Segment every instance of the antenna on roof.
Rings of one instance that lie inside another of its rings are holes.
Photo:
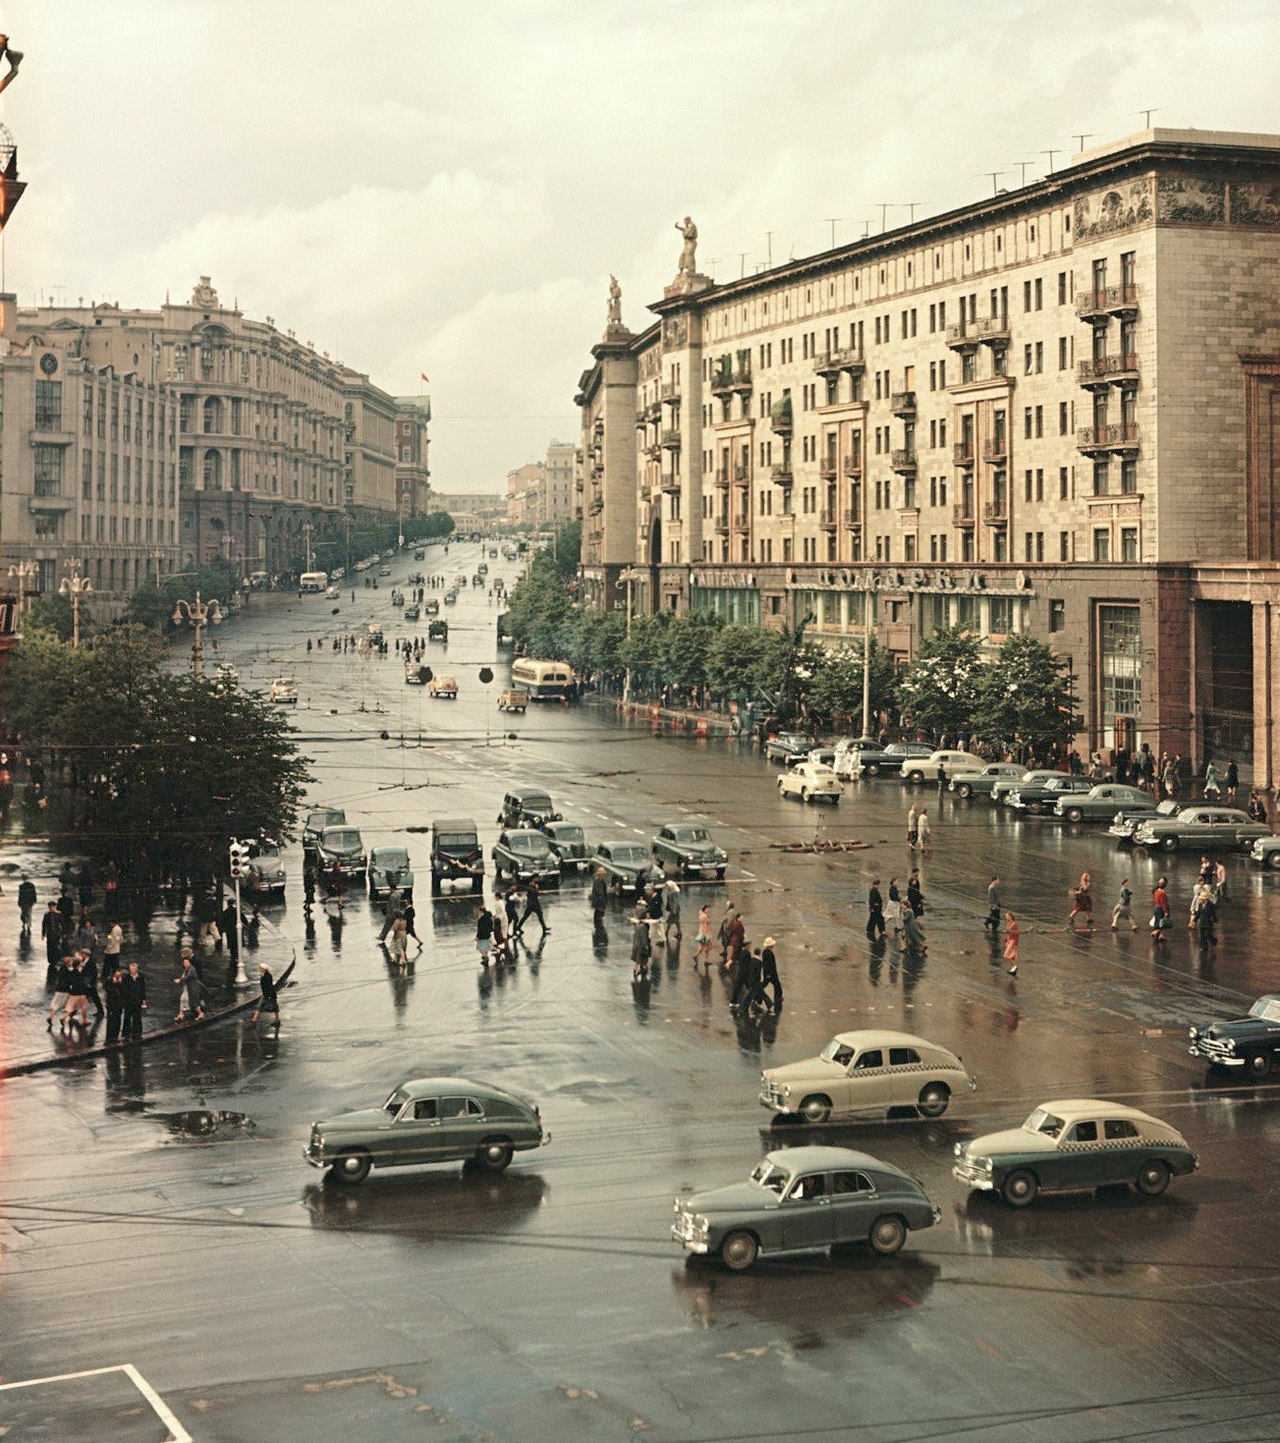
[[[1011,166],[1018,166],[1020,169],[1020,185],[1026,185],[1026,171],[1034,162],[1027,160],[1022,160],[1018,161],[1005,163]]]
[[[830,239],[830,248],[834,249],[835,245],[835,227],[838,222],[845,218],[839,217],[828,217],[826,218],[821,218],[822,223],[829,224],[831,228]]]
[[[1056,150],[1044,150],[1039,153],[1049,158],[1049,164],[1048,171],[1051,176],[1054,172],[1054,159],[1060,151]]]
[[[1078,141],[1077,151],[1083,151],[1084,147],[1084,140],[1096,137],[1096,133],[1073,133],[1073,137]]]
[[[897,203],[897,205],[903,208],[909,208],[910,212],[910,223],[914,225],[915,211],[922,203],[918,202]]]
[[[998,181],[1005,172],[999,171],[988,172],[979,173],[979,178],[983,177],[987,177],[991,179],[993,187],[993,195],[999,192]]]
[[[883,234],[887,227],[887,210],[894,203],[880,202],[879,204],[882,212],[881,223],[881,233]]]
[[[1139,113],[1144,115],[1144,129],[1151,129],[1150,116],[1156,112],[1162,107],[1151,107],[1149,108],[1140,108],[1135,114]]]

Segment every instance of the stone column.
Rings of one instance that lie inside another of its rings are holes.
[[[1280,759],[1277,754],[1275,687],[1277,683],[1277,668],[1280,663],[1280,604],[1275,601],[1254,602],[1251,610],[1253,641],[1253,785],[1274,791]]]

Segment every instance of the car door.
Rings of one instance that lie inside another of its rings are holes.
[[[886,1062],[884,1050],[880,1048],[862,1049],[855,1058],[848,1071],[850,1083],[849,1110],[853,1112],[878,1114],[886,1112],[893,1104],[891,1071]]]
[[[890,1095],[892,1106],[914,1106],[918,1100],[924,1068],[920,1056],[916,1049],[908,1047],[891,1047],[888,1054]]]
[[[1067,1127],[1050,1162],[1046,1166],[1042,1182],[1049,1187],[1065,1189],[1093,1188],[1108,1181],[1106,1174],[1106,1155],[1102,1146],[1101,1129],[1097,1119],[1079,1119]]]
[[[405,1165],[429,1160],[432,1136],[436,1127],[436,1100],[431,1098],[406,1101],[388,1129],[382,1129],[381,1146],[373,1149],[375,1160],[388,1165]]]
[[[462,1095],[446,1095],[438,1100],[439,1125],[432,1138],[431,1160],[452,1160],[470,1157],[476,1146],[479,1122],[483,1121],[483,1113],[477,1102]]]
[[[782,1247],[789,1249],[825,1247],[833,1241],[830,1184],[829,1176],[824,1172],[809,1172],[794,1178],[779,1210],[782,1227]]]
[[[830,1227],[832,1243],[863,1240],[868,1236],[871,1225],[878,1214],[879,1198],[870,1176],[858,1170],[834,1172],[831,1177]]]
[[[1108,1118],[1103,1120],[1103,1135],[1102,1144],[1105,1154],[1106,1182],[1111,1183],[1132,1183],[1137,1177],[1147,1149],[1137,1127],[1132,1121],[1122,1118]]]

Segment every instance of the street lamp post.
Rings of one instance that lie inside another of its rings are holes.
[[[172,621],[179,626],[184,620],[189,622],[194,630],[192,653],[194,679],[199,680],[202,674],[202,629],[211,622],[221,621],[221,612],[218,600],[214,599],[207,603],[203,602],[199,590],[193,603],[182,598],[176,601]]]
[[[73,613],[73,628],[72,645],[73,649],[78,648],[79,638],[79,613],[81,597],[93,594],[94,589],[88,577],[81,577],[78,569],[80,561],[72,561],[73,572],[70,577],[64,577],[59,586],[59,594],[71,597]]]
[[[304,524],[303,528],[306,538],[306,570],[310,573],[313,569],[312,536],[313,527],[312,523],[309,519]]]
[[[25,608],[26,590],[26,581],[35,579],[39,573],[39,566],[34,562],[20,562],[8,568],[8,577],[17,581],[18,601],[17,613],[19,629]]]
[[[871,614],[874,593],[869,589],[863,591],[864,601],[864,642],[862,692],[862,723],[861,736],[865,738],[870,735],[870,674]]]

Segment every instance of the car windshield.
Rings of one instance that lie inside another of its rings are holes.
[[[622,844],[613,846],[611,855],[614,861],[630,865],[639,865],[647,862],[649,858],[648,852],[639,844]]]
[[[712,841],[706,828],[698,827],[689,827],[676,830],[675,834],[676,840],[689,844],[709,845]]]
[[[520,808],[523,812],[539,815],[546,815],[552,810],[550,798],[547,794],[537,793],[524,793],[518,799]]]
[[[531,854],[544,852],[549,848],[544,836],[540,833],[513,834],[509,839],[510,851]]]
[[[380,848],[376,853],[376,865],[384,869],[403,869],[408,867],[408,855],[406,850],[402,848]]]
[[[767,1160],[761,1161],[751,1174],[751,1181],[782,1196],[790,1179],[790,1174]]]
[[[389,1096],[384,1105],[383,1110],[394,1117],[408,1098],[408,1094],[403,1088],[396,1088]]]
[[[569,842],[579,842],[583,840],[583,831],[581,827],[574,825],[559,825],[554,828],[553,834],[558,841]]]
[[[821,1059],[826,1062],[846,1065],[853,1059],[854,1049],[849,1045],[844,1043],[838,1038],[833,1038],[821,1054]]]
[[[360,839],[358,831],[353,828],[330,828],[325,831],[323,842],[326,847],[332,849],[350,849],[358,847]]]
[[[1023,1129],[1033,1133],[1043,1133],[1053,1137],[1059,1136],[1063,1127],[1063,1120],[1049,1113],[1043,1109],[1036,1109],[1023,1124]]]
[[[1257,1001],[1250,1010],[1250,1016],[1271,1021],[1280,1021],[1280,999],[1272,998],[1264,998]]]

